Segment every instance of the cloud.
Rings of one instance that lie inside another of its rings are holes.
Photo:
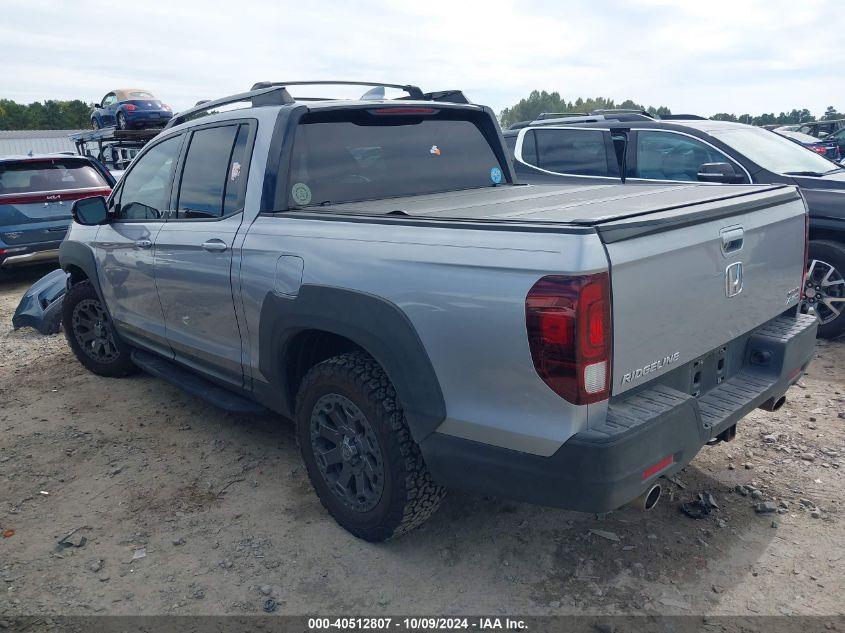
[[[566,97],[603,96],[709,115],[719,111],[760,113],[806,107],[819,114],[845,93],[841,62],[845,57],[845,13],[835,0],[806,0],[802,3],[753,0],[711,0],[707,3],[643,0],[635,4],[621,0],[587,3],[430,0],[339,2],[185,1],[133,4],[86,0],[60,4],[50,0],[4,0],[4,19],[0,27],[5,54],[0,58],[1,96],[27,102],[49,98],[81,98],[93,102],[115,87],[134,85],[151,89],[178,110],[202,99],[243,91],[258,80],[349,79],[415,83],[427,89],[461,88],[475,100],[500,109],[516,102],[533,89],[557,90]]]

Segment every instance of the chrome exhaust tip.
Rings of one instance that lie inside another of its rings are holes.
[[[774,412],[778,410],[785,404],[786,400],[786,394],[776,398],[771,398],[760,405],[759,408],[770,412]]]
[[[629,503],[630,506],[642,511],[651,511],[658,503],[662,494],[662,488],[660,484],[654,484],[641,495]]]

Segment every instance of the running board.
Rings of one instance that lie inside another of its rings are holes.
[[[173,384],[189,394],[196,396],[224,410],[235,413],[268,413],[267,409],[255,402],[217,385],[193,372],[171,361],[149,353],[137,350],[132,350],[131,357],[134,364],[146,372],[163,379]]]

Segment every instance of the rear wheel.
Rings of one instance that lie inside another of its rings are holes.
[[[137,370],[130,357],[131,349],[120,338],[114,329],[111,319],[90,282],[85,281],[71,286],[65,296],[62,308],[62,322],[66,338],[77,359],[87,368],[95,374],[112,377],[124,377]]]
[[[311,369],[300,386],[296,407],[297,437],[308,474],[321,502],[340,525],[357,537],[370,541],[383,541],[418,527],[436,510],[446,491],[432,481],[418,446],[412,437],[394,389],[383,369],[369,355],[358,352],[330,358]]]
[[[122,130],[127,129],[127,123],[124,112],[118,112],[116,120],[116,125],[117,129]]]
[[[802,308],[802,312],[814,311],[819,321],[819,337],[831,339],[837,337],[845,332],[845,246],[838,242],[823,240],[814,240],[809,243],[809,256]]]

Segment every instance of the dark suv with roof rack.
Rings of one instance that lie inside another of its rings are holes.
[[[809,253],[803,310],[815,313],[820,321],[819,335],[826,338],[836,337],[845,332],[845,168],[766,129],[735,123],[696,118],[660,120],[643,113],[629,113],[547,119],[540,118],[528,124],[519,124],[503,132],[505,140],[512,153],[515,172],[525,182],[547,183],[564,181],[599,184],[625,183],[630,184],[662,183],[675,186],[702,182],[737,184],[793,184],[799,186],[809,210]]]

